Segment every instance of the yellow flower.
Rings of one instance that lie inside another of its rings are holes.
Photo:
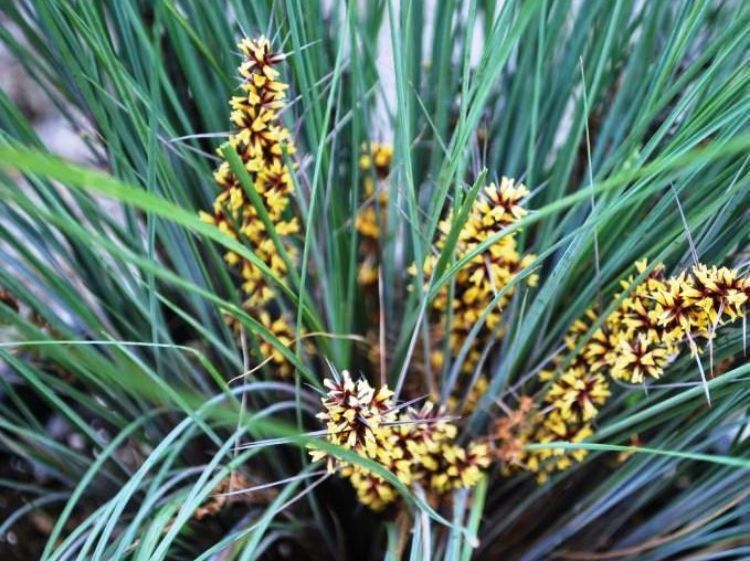
[[[375,172],[376,178],[381,180],[387,178],[391,170],[393,155],[393,149],[391,145],[375,142],[370,142],[368,154],[367,150],[367,145],[363,146],[363,152],[359,160],[359,165],[360,169],[366,172],[372,170]],[[366,183],[366,196],[371,196],[374,192],[372,183]]]
[[[288,167],[279,160],[274,158],[269,164],[258,171],[255,183],[255,188],[263,197],[271,219],[275,222],[279,220],[282,214],[286,209],[289,203],[288,197],[293,190],[293,185],[290,173]]]
[[[376,512],[381,511],[398,499],[398,494],[391,484],[381,477],[368,470],[355,466],[349,476],[349,479],[356,492],[358,500],[363,504]]]
[[[697,265],[691,270],[694,280],[694,285],[697,299],[699,303],[699,314],[705,315],[707,321],[705,323],[711,328],[720,320],[722,315],[726,314],[731,321],[744,316],[746,312],[746,306],[750,297],[750,276],[740,277],[736,270],[723,267],[719,268],[702,265]]]
[[[699,294],[691,285],[691,279],[683,274],[678,277],[668,279],[666,287],[652,294],[655,304],[652,314],[653,318],[664,332],[673,333],[679,341],[684,333],[689,333],[691,328],[690,312]]]
[[[634,275],[620,282],[628,293],[621,301],[619,308],[610,313],[573,358],[569,357],[569,366],[557,379],[555,367],[563,361],[559,356],[540,375],[541,381],[552,381],[543,399],[552,406],[529,422],[520,436],[503,433],[498,449],[514,461],[503,466],[504,473],[511,473],[516,465],[535,472],[541,482],[553,471],[564,469],[587,456],[585,451],[541,450],[527,453],[519,443],[562,441],[579,442],[594,433],[590,423],[610,395],[607,377],[638,384],[648,379],[658,379],[687,341],[693,353],[695,348],[694,339],[713,337],[715,328],[725,322],[744,317],[750,292],[750,277],[741,275],[734,269],[697,265],[666,279],[663,264],[657,264],[645,278],[636,284]],[[575,351],[581,338],[597,320],[597,313],[589,309],[584,317],[574,322],[565,338],[566,347],[570,353]],[[647,261],[636,262],[636,270],[640,276],[646,271]]]
[[[269,40],[266,37],[262,36],[256,40],[251,40],[245,37],[237,46],[245,57],[245,59],[240,69],[240,74],[246,78],[251,78],[257,76],[262,76],[269,80],[273,80],[278,76],[278,72],[273,68],[276,64],[284,60],[287,56],[282,53],[274,53]]]
[[[376,209],[370,206],[368,206],[359,212],[356,219],[356,226],[357,230],[362,236],[375,239],[379,239],[381,231]]]
[[[633,383],[641,383],[646,375],[656,380],[663,374],[664,369],[670,358],[667,349],[657,344],[649,343],[645,335],[639,334],[636,338],[623,340],[619,354],[611,372],[612,377],[621,380],[627,380]]]
[[[440,463],[438,468],[431,477],[430,486],[439,493],[444,493],[454,490],[473,487],[480,481],[483,472],[490,464],[489,449],[485,443],[471,442],[466,448],[453,444],[446,444],[441,447],[441,452],[439,456]]]
[[[441,453],[441,444],[454,440],[457,434],[457,426],[444,418],[444,411],[435,411],[434,406],[431,402],[427,402],[418,410],[409,408],[405,414],[401,416],[399,425],[395,429],[399,444],[413,461],[414,469],[418,472],[414,477],[419,480],[424,478],[427,472],[433,472],[440,468],[437,456]]]
[[[377,460],[382,448],[389,449],[392,438],[392,431],[385,423],[396,421],[396,414],[393,410],[392,393],[385,385],[377,391],[362,377],[355,384],[348,371],[343,371],[338,379],[326,379],[323,384],[329,390],[322,400],[324,411],[316,416],[325,423],[327,431],[326,437],[328,441],[354,451],[363,456]],[[317,460],[327,456],[324,452],[313,449],[311,453],[313,459]],[[328,467],[332,470],[336,462],[332,458],[328,458]],[[338,462],[338,465],[347,466],[348,462]]]
[[[524,441],[542,444],[556,442],[580,443],[594,434],[590,423],[566,422],[558,410],[553,410],[552,412],[537,418],[535,430]],[[580,462],[589,454],[585,449],[569,450],[551,447],[526,452],[521,467],[536,473],[538,483],[544,483],[550,474],[570,468],[574,462]]]
[[[589,372],[579,365],[567,370],[551,387],[547,392],[545,400],[553,405],[559,412],[562,419],[568,422],[587,422],[597,415],[599,406],[603,405],[606,400],[610,395],[609,385],[605,378],[602,374]]]

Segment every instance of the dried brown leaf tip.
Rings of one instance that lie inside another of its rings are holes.
[[[235,471],[220,482],[214,490],[211,497],[195,511],[194,518],[199,520],[216,515],[228,506],[235,504],[256,505],[265,505],[272,501],[277,495],[277,491],[272,488],[258,488],[244,475],[239,472]]]
[[[18,302],[14,296],[6,289],[0,288],[0,303],[8,307],[17,314],[20,308]]]

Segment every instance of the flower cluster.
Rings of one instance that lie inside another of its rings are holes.
[[[468,217],[459,234],[455,248],[456,261],[469,259],[455,274],[452,295],[450,286],[443,287],[432,303],[433,307],[441,316],[450,311],[451,322],[448,336],[449,346],[454,355],[458,353],[471,330],[487,309],[487,316],[483,329],[475,339],[464,363],[463,370],[468,373],[473,371],[485,346],[493,339],[502,335],[499,326],[503,310],[515,292],[515,286],[507,287],[518,273],[535,259],[534,255],[523,255],[519,253],[516,233],[510,233],[492,242],[482,250],[480,246],[509,226],[525,216],[526,212],[519,203],[529,193],[524,185],[504,177],[499,185],[493,184],[488,185],[474,203]],[[439,224],[440,234],[436,243],[439,249],[444,249],[454,218],[450,215]],[[425,275],[431,275],[438,260],[437,256],[430,256],[425,263]],[[536,285],[537,277],[531,274],[527,281],[530,286]],[[437,367],[442,366],[442,357],[437,357]],[[503,295],[496,297],[504,289]]]
[[[316,416],[326,424],[327,439],[330,443],[342,446],[370,459],[378,459],[378,455],[383,454],[392,431],[387,424],[395,421],[397,417],[392,400],[393,392],[383,385],[377,392],[364,378],[355,383],[347,371],[343,371],[339,380],[325,379],[324,386],[329,390],[322,399],[323,411]],[[314,449],[312,455],[315,460],[325,457],[325,453]],[[335,465],[333,458],[328,457],[329,470]],[[348,466],[346,462],[339,462],[340,466]]]
[[[540,480],[585,458],[586,451],[553,448],[528,451],[527,442],[582,441],[594,435],[596,418],[611,395],[611,380],[636,384],[660,378],[671,361],[685,349],[697,357],[719,326],[744,316],[750,294],[750,279],[729,268],[698,265],[668,278],[662,264],[649,269],[645,261],[637,264],[637,273],[620,283],[623,289],[607,312],[591,310],[572,325],[565,339],[567,355],[556,357],[540,377],[544,385],[538,400],[520,395],[517,408],[494,422],[489,443],[471,442],[465,447],[457,443],[457,426],[429,401],[420,409],[397,407],[389,387],[373,388],[364,378],[354,382],[347,371],[327,381],[319,419],[325,423],[326,440],[386,468],[405,485],[426,488],[437,496],[475,485],[493,452],[505,474],[520,469],[535,472]],[[233,129],[227,142],[237,153],[251,183],[244,185],[227,160],[213,174],[219,190],[211,213],[201,213],[201,218],[252,249],[262,266],[230,250],[223,258],[241,274],[245,308],[271,336],[254,345],[262,360],[272,362],[278,376],[289,377],[293,370],[282,353],[266,339],[289,346],[296,339],[292,323],[267,275],[285,282],[297,258],[293,238],[301,229],[293,209],[292,156],[296,149],[281,119],[288,85],[280,81],[278,67],[286,55],[274,52],[267,38],[241,41],[240,92],[230,100]],[[522,251],[515,226],[527,214],[521,203],[530,194],[524,185],[504,176],[500,182],[487,185],[478,195],[456,235],[453,231],[459,215],[452,212],[439,223],[435,243],[440,254],[447,252],[458,266],[430,303],[429,343],[416,348],[427,372],[412,370],[403,391],[420,396],[426,384],[434,394],[438,384],[423,379],[443,371],[466,350],[459,368],[463,375],[445,403],[449,411],[465,413],[473,409],[490,384],[479,365],[489,348],[503,336],[503,314],[518,288],[519,275],[537,258]],[[365,146],[358,162],[363,178],[362,198],[355,225],[359,238],[359,284],[365,297],[367,314],[381,312],[379,298],[375,299],[387,212],[393,151],[389,145],[371,142]],[[389,481],[369,469],[313,448],[310,455],[350,480],[360,501],[377,511],[397,501],[398,494]],[[389,357],[380,333],[366,332],[367,341],[375,341],[367,358],[387,370]],[[420,269],[409,269],[430,287],[440,257],[431,254]],[[526,286],[535,286],[538,276],[524,273]]]
[[[488,386],[488,379],[483,374],[469,378],[475,371],[483,355],[493,342],[501,338],[503,334],[501,322],[503,311],[517,289],[516,276],[535,259],[534,255],[521,253],[518,246],[517,231],[501,233],[528,213],[520,204],[529,193],[524,185],[503,177],[499,185],[494,183],[486,186],[474,202],[457,236],[453,254],[456,261],[465,261],[453,277],[452,282],[443,286],[432,301],[431,354],[429,361],[433,372],[440,372],[446,365],[447,360],[454,359],[459,355],[475,325],[485,316],[484,322],[468,347],[461,365],[461,372],[466,375],[459,382],[448,402],[449,409],[465,414],[472,410]],[[436,247],[440,250],[445,250],[455,217],[450,213],[439,225]],[[431,254],[424,262],[423,275],[426,281],[433,276],[439,257]],[[536,284],[537,276],[531,273],[525,280],[530,287]],[[410,269],[410,274],[417,275],[417,268],[413,265]]]
[[[356,227],[360,237],[360,252],[361,260],[358,275],[358,279],[363,289],[376,286],[378,278],[378,271],[381,235],[385,227],[386,212],[389,196],[387,181],[389,177],[393,155],[393,149],[390,145],[373,142],[364,147],[364,151],[359,160],[359,166],[363,174],[363,195],[364,201],[357,215]]]
[[[636,286],[622,302],[621,307],[606,318],[604,329],[618,345],[612,353],[606,347],[598,352],[611,368],[611,375],[617,379],[639,384],[646,378],[659,378],[663,372],[664,366],[686,347],[695,355],[699,353],[698,342],[713,338],[718,327],[744,316],[750,293],[750,277],[741,275],[734,269],[699,264],[670,278],[663,277],[663,266],[659,265],[646,281]],[[622,284],[626,290],[634,285],[632,278]],[[646,265],[644,261],[638,265],[639,274],[644,271]]]
[[[285,59],[285,54],[274,52],[268,38],[262,37],[256,40],[243,39],[238,46],[244,58],[238,70],[241,79],[240,93],[230,98],[231,120],[234,127],[227,142],[238,154],[244,166],[276,232],[282,241],[282,251],[274,242],[249,195],[227,161],[223,161],[213,175],[220,191],[214,201],[212,213],[201,212],[201,218],[206,222],[216,225],[222,232],[248,245],[275,277],[284,280],[288,274],[288,260],[294,261],[296,250],[289,237],[300,231],[299,222],[291,213],[291,198],[294,188],[287,159],[296,151],[289,132],[282,124],[279,112],[285,107],[287,84],[279,81],[279,72],[275,67]],[[229,265],[238,269],[243,279],[242,288],[247,297],[244,306],[250,313],[259,317],[262,322],[282,342],[292,342],[292,328],[288,318],[275,312],[272,318],[267,306],[276,296],[276,292],[259,266],[229,250],[224,257]],[[273,363],[284,373],[291,370],[280,352],[271,353]]]
[[[295,339],[294,334],[294,329],[288,313],[283,313],[273,316],[268,310],[262,310],[257,313],[256,319],[284,346],[289,347],[292,345]],[[261,359],[269,361],[273,364],[275,374],[282,378],[290,378],[293,374],[294,368],[278,348],[265,339],[259,339],[258,344],[258,354]]]
[[[740,276],[737,270],[724,267],[710,267],[700,264],[670,277],[665,277],[663,264],[658,264],[646,275],[647,263],[643,261],[636,264],[638,277],[645,277],[638,283],[633,275],[621,283],[624,293],[616,296],[619,306],[605,317],[603,323],[580,349],[578,363],[586,367],[589,372],[603,372],[615,379],[637,384],[649,379],[658,379],[663,373],[666,366],[685,348],[697,356],[699,341],[713,338],[717,328],[745,315],[747,302],[750,297],[750,276]],[[567,344],[572,349],[578,346],[578,338],[588,331],[583,322],[575,326]],[[592,323],[597,319],[597,314],[592,311],[587,314]]]
[[[328,391],[322,399],[323,410],[317,417],[326,424],[326,441],[353,451],[363,457],[377,462],[389,470],[405,485],[420,485],[442,495],[456,489],[472,487],[479,481],[483,469],[489,465],[489,454],[486,444],[472,442],[465,448],[456,444],[457,428],[428,402],[419,409],[409,408],[400,413],[392,400],[393,393],[385,386],[376,391],[364,378],[354,382],[348,372],[344,370],[338,379],[323,382]],[[381,510],[396,501],[398,496],[392,485],[385,479],[370,470],[347,461],[335,459],[314,447],[310,453],[314,460],[326,459],[330,470],[339,469],[341,474],[350,480],[360,501],[374,510]]]
[[[741,276],[736,270],[725,267],[710,267],[700,264],[667,278],[663,264],[657,264],[649,273],[646,261],[636,263],[637,275],[620,282],[624,292],[615,296],[617,307],[602,319],[592,309],[572,325],[565,342],[570,356],[556,358],[555,368],[541,372],[541,379],[549,384],[543,398],[546,408],[530,416],[535,419],[509,437],[504,431],[506,422],[496,425],[496,437],[504,443],[500,448],[515,440],[542,442],[561,441],[580,442],[593,434],[592,421],[610,395],[609,378],[636,384],[661,377],[667,365],[686,349],[696,356],[700,352],[698,342],[713,338],[718,327],[745,315],[747,302],[750,298],[750,276]],[[580,461],[586,454],[585,449],[566,453],[560,449],[546,449],[504,458],[517,467],[537,472],[539,479],[544,480],[549,473],[568,468],[573,460]]]
[[[493,183],[485,187],[474,203],[457,239],[454,254],[457,260],[471,256],[456,274],[453,286],[444,286],[432,303],[435,318],[430,333],[432,351],[429,357],[416,356],[414,363],[428,362],[432,373],[440,371],[445,364],[444,350],[447,344],[450,356],[458,355],[471,330],[486,310],[488,315],[485,324],[473,341],[461,366],[464,373],[473,373],[485,348],[501,336],[500,322],[502,311],[515,292],[516,286],[508,286],[520,271],[534,261],[534,255],[520,255],[516,233],[509,233],[490,243],[486,242],[526,215],[520,203],[529,194],[525,186],[503,177],[499,185]],[[357,216],[356,226],[360,237],[360,262],[358,279],[366,295],[376,288],[381,239],[385,227],[386,209],[389,198],[389,180],[393,155],[392,146],[373,142],[365,146],[359,161],[360,169],[364,172],[363,189],[364,202]],[[472,410],[488,385],[487,377],[479,375],[473,385],[461,379],[460,386],[448,402],[449,410],[466,413]],[[444,249],[454,218],[450,215],[440,222],[436,244],[438,249]],[[381,352],[377,334],[370,333],[367,338],[372,342],[371,363],[377,366]],[[433,273],[439,257],[429,256],[424,264],[423,275],[427,280]],[[424,388],[412,377],[407,382],[407,394],[420,395]],[[451,319],[447,334],[443,320],[449,310]],[[537,280],[536,275],[528,275],[527,284],[534,286]],[[409,269],[412,276],[417,274],[416,265]],[[419,356],[423,349],[419,345],[416,352]],[[413,385],[419,386],[415,392],[410,391]],[[503,295],[495,298],[502,289]]]

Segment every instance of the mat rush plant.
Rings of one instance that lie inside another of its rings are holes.
[[[580,559],[750,559],[750,462],[747,321],[750,293],[750,4],[735,1],[311,2],[0,1],[3,70],[0,97],[0,559],[69,560],[431,559],[444,561]]]

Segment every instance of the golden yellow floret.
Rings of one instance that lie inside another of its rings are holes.
[[[268,360],[275,375],[279,378],[289,378],[293,374],[294,368],[278,347],[261,337],[258,346],[259,358],[261,361]],[[278,341],[283,346],[288,347],[292,345],[294,341],[294,331],[287,315],[280,315],[274,318],[269,312],[264,310],[259,313],[257,318],[260,322]]]
[[[446,444],[442,446],[439,458],[440,462],[438,469],[431,475],[430,486],[439,493],[444,493],[463,488],[469,488],[475,486],[481,478],[484,470],[490,465],[489,447],[485,443],[472,442],[466,448],[453,444]]]
[[[545,400],[553,406],[559,413],[562,419],[568,422],[587,422],[597,415],[598,409],[611,394],[607,380],[601,373],[591,373],[578,366],[567,369],[560,378],[555,381],[547,392]]]

